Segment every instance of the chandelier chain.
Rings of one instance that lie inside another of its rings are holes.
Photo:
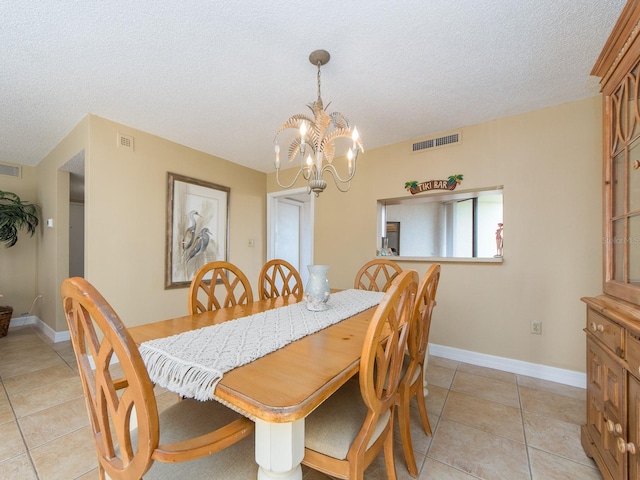
[[[318,93],[318,98],[321,98],[321,63],[319,60],[317,63],[318,72],[317,70],[317,81],[318,89],[317,87]]]

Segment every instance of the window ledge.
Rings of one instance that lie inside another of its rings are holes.
[[[483,257],[479,258],[467,257],[422,257],[400,256],[383,256],[377,255],[376,258],[382,258],[402,262],[416,262],[439,263],[503,263],[503,257]]]

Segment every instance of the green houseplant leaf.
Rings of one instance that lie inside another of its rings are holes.
[[[18,231],[26,229],[30,236],[34,234],[39,223],[39,216],[38,207],[34,204],[27,202],[23,202],[16,194],[0,190],[0,243],[2,243],[7,247],[14,246],[18,240]]]

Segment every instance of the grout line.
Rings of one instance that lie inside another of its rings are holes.
[[[426,452],[425,457],[425,461],[428,456],[431,449],[433,445],[434,440],[441,422],[448,398],[455,376],[457,372],[457,364],[451,381],[443,402],[442,408],[438,416],[438,420],[436,424],[432,429],[432,437]],[[427,394],[426,401],[428,398]],[[427,369],[428,371],[428,364]]]
[[[10,395],[7,391],[1,376],[0,377],[0,382],[10,405],[14,419],[20,433],[27,457],[31,466],[33,473],[35,476],[36,480],[41,480],[41,477],[36,466],[32,455],[32,451],[54,441],[58,440],[63,436],[76,432],[86,427],[86,425],[78,428],[61,436],[51,439],[47,442],[32,448],[29,448],[24,435],[21,424],[18,418]],[[51,348],[65,364],[73,370],[73,368],[64,358],[59,351],[55,350],[52,345],[39,335],[37,329],[31,326],[31,329],[43,345]],[[92,469],[79,475],[75,478],[79,478],[93,471],[95,469]],[[6,461],[15,458],[23,454],[20,454],[5,460]],[[25,374],[32,373],[30,372],[26,372]],[[62,403],[54,406],[62,405]],[[77,372],[74,371],[77,377]]]
[[[459,373],[466,373],[461,368],[466,362],[456,361],[453,366],[445,367],[453,371],[449,385],[445,392],[441,410],[437,421],[432,425],[432,434],[431,439],[424,455],[423,461],[419,466],[419,479],[424,479],[429,478],[429,472],[425,470],[425,465],[428,459],[464,473],[475,479],[475,476],[452,465],[449,465],[437,459],[429,457],[436,436],[440,430],[441,426],[441,422],[444,417],[444,413],[446,409],[453,386]],[[532,388],[542,390],[546,390],[542,387],[529,387],[525,384],[521,385],[519,375],[514,374],[517,393],[518,404],[520,411],[523,434],[528,466],[529,475],[529,479],[533,479],[533,473],[527,435],[525,427],[525,411],[523,407],[523,400],[521,394],[521,388]],[[33,471],[37,479],[41,478],[35,466],[34,460],[31,455],[31,451],[28,447],[14,408],[14,406],[3,382],[0,376],[0,382],[7,398],[15,421],[18,427],[27,454]],[[60,352],[54,350],[59,357],[77,374],[77,371],[64,358]],[[569,461],[581,466],[585,465],[572,459],[558,455],[554,455],[564,460]],[[491,377],[486,377],[487,381],[496,382],[502,382],[502,380]],[[42,344],[51,346],[49,343],[38,336]],[[437,386],[429,383],[428,388]],[[427,366],[428,371],[429,365],[434,366],[430,361]],[[94,470],[91,470],[82,475],[85,475]],[[537,448],[546,453],[551,453]],[[30,327],[35,331],[35,327]],[[443,390],[445,388],[437,387]],[[599,470],[594,468],[595,472]],[[481,373],[481,377],[485,378]]]
[[[520,394],[518,375],[514,373],[516,389],[518,400],[518,407],[520,414],[523,435],[524,445],[527,461],[527,466],[529,473],[529,480],[533,479],[533,475],[532,471],[531,462],[524,423],[524,411]],[[438,427],[443,416],[442,413],[444,412],[457,375],[461,371],[460,368],[461,364],[466,363],[458,361],[449,387],[446,394],[445,399],[440,417],[439,416]],[[479,374],[474,374],[487,379],[487,381],[505,383],[501,380],[490,376],[486,376]],[[433,438],[427,453],[427,457],[433,443]],[[455,466],[446,464],[450,467],[458,470]],[[471,394],[460,392],[466,395],[474,396]],[[510,440],[514,440],[508,437],[502,437]],[[465,474],[472,475],[468,472],[464,471]],[[435,436],[436,432],[434,430],[433,435]],[[498,434],[493,434],[497,436],[502,436]],[[471,427],[477,429],[480,427]]]
[[[456,362],[456,366],[448,388],[447,389],[441,410],[435,427],[432,426],[432,437],[428,447],[423,461],[418,473],[418,477],[420,480],[426,461],[430,458],[429,454],[434,442],[438,430],[440,426],[450,393],[460,366],[460,362]],[[462,470],[453,465],[450,465],[439,460],[432,458],[430,459],[448,467],[472,477],[477,478],[476,476]],[[428,364],[426,369],[428,370]]]
[[[528,467],[529,473],[530,478],[533,479],[533,474],[530,455],[528,442],[524,418],[525,414],[520,393],[520,387],[519,382],[518,375],[515,375],[516,387],[518,399],[521,421],[523,431],[523,435]]]
[[[17,427],[21,437],[23,443],[24,449],[24,453],[26,454],[35,476],[36,480],[40,480],[40,477],[36,468],[31,454],[31,450],[28,445],[24,436],[22,428],[17,416],[13,403],[9,394],[1,378],[0,379],[0,383],[5,394],[13,415],[14,421]],[[15,458],[23,454],[20,454],[13,457],[5,459],[6,462],[12,458]]]

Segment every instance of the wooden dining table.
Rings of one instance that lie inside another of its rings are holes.
[[[373,307],[317,332],[306,336],[249,363],[226,372],[215,389],[214,398],[255,421],[255,459],[259,466],[258,479],[302,480],[301,462],[304,456],[304,418],[357,373],[366,331],[375,311]],[[293,296],[256,301],[249,304],[150,323],[129,328],[130,332],[137,344],[232,320],[298,302]]]

